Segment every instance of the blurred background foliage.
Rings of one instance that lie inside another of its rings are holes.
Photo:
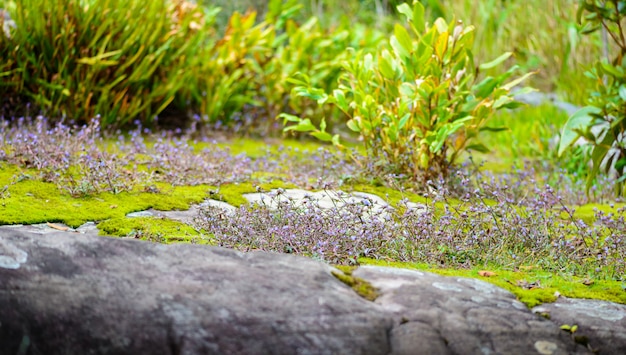
[[[586,99],[584,72],[599,58],[606,55],[605,50],[613,52],[617,50],[603,41],[601,32],[588,36],[583,36],[584,27],[577,23],[578,0],[421,0],[432,23],[438,16],[448,20],[453,17],[478,28],[474,51],[477,62],[489,60],[506,51],[514,51],[515,62],[526,71],[539,70],[538,74],[528,84],[545,92],[558,92],[561,98],[576,104],[583,104]],[[296,19],[301,21],[314,16],[319,19],[323,27],[331,29],[340,25],[346,21],[373,26],[383,32],[390,32],[393,23],[399,19],[396,6],[405,2],[409,4],[413,1],[376,0],[316,1],[297,1],[303,7]],[[223,25],[232,11],[256,10],[262,17],[266,10],[268,1],[253,0],[213,1],[202,0],[204,6],[216,6],[222,9],[221,19],[216,22]]]
[[[335,132],[345,126],[347,118],[338,110],[292,94],[293,84],[288,81],[299,73],[306,74],[312,87],[331,91],[342,71],[342,63],[351,59],[350,48],[372,54],[387,45],[395,23],[402,22],[396,8],[404,1],[382,0],[291,0],[283,1],[237,0],[199,1],[171,0],[0,0],[0,6],[7,12],[0,19],[7,32],[0,32],[0,95],[4,117],[43,113],[51,118],[87,122],[98,116],[104,126],[125,127],[137,121],[150,126],[157,117],[160,123],[181,127],[193,118],[208,127],[227,126],[237,131],[258,134],[280,134],[283,125],[275,119],[281,112],[309,118],[317,125],[325,117],[328,131]],[[600,58],[613,56],[618,50],[605,39],[600,30],[584,36],[586,29],[576,21],[579,0],[420,0],[426,10],[426,18],[432,24],[438,16],[476,26],[473,52],[475,63],[487,62],[510,50],[514,54],[503,64],[478,75],[499,76],[516,64],[524,72],[537,71],[525,84],[579,106],[584,105],[595,83],[584,75]],[[509,128],[494,139],[497,153],[516,157],[555,157],[553,139],[568,117],[549,105],[501,113],[496,120]],[[3,19],[15,21],[9,26]]]

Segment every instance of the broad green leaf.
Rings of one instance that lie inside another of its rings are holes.
[[[399,13],[403,14],[406,16],[407,20],[411,21],[413,16],[413,12],[410,7],[408,3],[402,3],[396,7]]]
[[[416,30],[417,30],[419,34],[423,33],[425,29],[425,11],[424,7],[419,1],[415,1],[413,7],[413,12],[412,16],[413,24]]]
[[[306,118],[308,119],[302,119],[295,125],[289,126],[283,129],[283,131],[290,131],[307,132],[314,131],[316,130],[315,126],[311,123],[310,119]]]
[[[413,99],[415,95],[415,86],[409,83],[405,82],[400,85],[400,86],[399,90],[402,95],[408,98],[409,98]]]
[[[448,24],[446,22],[443,18],[437,18],[434,23],[436,30],[437,28],[438,33],[443,34],[441,33],[447,32],[448,28]]]
[[[361,130],[358,120],[352,119],[347,122],[347,124],[348,128],[353,131],[356,132],[360,132]]]
[[[521,107],[526,106],[526,104],[522,102],[518,101],[513,101],[503,105],[502,106],[501,108],[506,109],[512,110]]]
[[[363,65],[364,67],[367,71],[371,71],[373,67],[373,56],[370,54],[372,53],[367,53],[364,57],[363,61]]]
[[[619,88],[619,95],[622,100],[626,101],[626,85],[622,84]]]
[[[383,50],[383,51],[379,57],[378,61],[379,69],[382,75],[387,79],[391,80],[395,79],[395,72],[391,56],[387,50]]]
[[[335,98],[335,102],[336,104],[342,111],[347,112],[349,109],[349,107],[346,100],[345,95],[343,91],[338,89],[333,90],[333,95]]]
[[[413,50],[413,43],[411,38],[406,30],[402,25],[396,24],[394,27],[394,36],[391,38],[395,37],[403,50],[399,54],[406,57],[410,56],[410,55]]]
[[[472,88],[475,94],[478,98],[485,98],[489,96],[491,94],[498,84],[496,80],[492,77],[486,77],[486,78],[481,81],[481,82],[477,84]]]
[[[487,153],[491,151],[483,144],[481,143],[476,143],[474,144],[468,145],[465,149],[469,151],[475,151],[483,153]]]
[[[278,118],[283,118],[284,120],[284,124],[286,124],[288,122],[298,122],[302,120],[300,117],[290,114],[284,113],[280,113],[282,114],[278,115]]]
[[[615,138],[610,134],[606,134],[603,140],[600,144],[594,146],[591,155],[591,159],[594,165],[588,175],[586,186],[587,194],[592,186],[595,178],[599,172],[601,164],[609,150],[610,147],[613,143]]]
[[[620,67],[614,66],[609,63],[605,61],[602,61],[601,64],[602,69],[607,73],[617,78],[623,78],[624,76],[624,70]]]
[[[398,125],[398,129],[401,130],[404,128],[408,121],[410,117],[410,115],[411,114],[407,113],[399,120]]]
[[[325,142],[329,142],[331,141],[333,137],[329,133],[321,131],[318,131],[310,133],[310,135],[320,140]]]
[[[417,34],[421,34],[424,30],[425,26],[424,13],[424,6],[418,1],[413,4],[413,10],[407,3],[403,3],[397,7],[398,12],[406,16],[407,20],[412,22],[413,27],[417,32]]]
[[[303,87],[296,87],[292,90],[297,96],[306,97],[316,101],[320,104],[324,104],[328,100],[328,96],[323,89]]]
[[[588,127],[593,122],[594,118],[592,115],[597,115],[601,114],[601,110],[599,108],[592,106],[587,106],[579,110],[570,117],[563,128],[561,134],[558,151],[558,156],[561,156],[565,150],[571,146],[581,135],[575,131]]]
[[[438,37],[435,44],[435,50],[438,57],[442,60],[444,59],[444,56],[448,46],[448,42],[449,36],[448,31],[441,33]]]
[[[486,63],[484,63],[479,66],[480,70],[485,70],[493,68],[499,65],[509,58],[514,53],[510,52],[507,52],[490,62]]]
[[[510,131],[510,128],[509,128],[505,126],[499,127],[495,127],[485,126],[478,129],[481,131],[499,132],[504,131]]]
[[[320,131],[325,132],[327,126],[325,118],[322,118],[320,125]]]
[[[498,109],[509,103],[513,102],[513,98],[510,97],[506,95],[502,95],[504,96],[500,96],[494,103],[492,107],[497,110]]]
[[[531,76],[535,74],[535,72],[530,72],[502,86],[502,88],[508,91],[519,84],[527,79]]]

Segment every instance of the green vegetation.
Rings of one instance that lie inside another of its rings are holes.
[[[382,173],[404,174],[423,183],[440,178],[448,179],[450,167],[465,150],[485,152],[489,149],[480,141],[473,143],[481,131],[500,131],[507,128],[487,126],[494,111],[519,107],[510,94],[510,90],[524,81],[529,74],[508,82],[516,68],[512,68],[504,74],[496,77],[488,76],[478,82],[476,75],[479,70],[487,70],[497,66],[509,58],[512,53],[508,51],[492,61],[474,67],[472,50],[475,28],[439,18],[430,27],[426,25],[423,6],[418,2],[411,8],[406,3],[397,8],[406,16],[409,30],[397,23],[389,43],[392,49],[378,51],[376,59],[370,53],[355,53],[353,58],[343,63],[345,74],[340,77],[338,86],[330,93],[311,85],[309,77],[300,73],[299,79],[291,79],[296,85],[293,93],[316,100],[319,104],[332,103],[349,117],[347,124],[349,129],[360,134],[368,156],[374,165],[383,167]],[[326,131],[326,119],[322,120],[319,129],[312,124],[310,119],[282,113],[283,120],[296,123],[286,127],[285,131],[309,132],[314,137],[341,147],[338,135],[333,136]]]
[[[176,221],[151,217],[143,217],[129,218],[126,217],[122,218],[114,218],[106,220],[98,224],[98,229],[102,235],[128,237],[167,244],[180,242],[198,244],[210,244],[210,239],[197,231],[187,224]]]
[[[112,124],[123,125],[137,117],[147,122],[170,104],[181,90],[197,73],[185,69],[193,65],[194,58],[202,55],[203,46],[212,18],[196,8],[185,6],[186,2],[105,0],[82,1],[60,0],[27,0],[10,2],[9,12],[16,24],[9,38],[0,33],[0,76],[0,95],[10,98],[25,100],[54,116],[67,117],[83,122],[99,115],[105,125]]]
[[[350,287],[358,294],[362,297],[370,301],[374,301],[378,297],[378,293],[376,289],[371,284],[364,280],[353,276],[352,273],[356,268],[342,265],[337,265],[339,266],[334,266],[341,272],[331,271],[332,275],[342,282]]]
[[[114,194],[107,192],[76,198],[62,192],[55,184],[42,181],[36,178],[35,172],[0,163],[0,186],[7,186],[0,197],[0,224],[31,224],[51,222],[60,222],[75,228],[88,221],[101,221],[114,218],[121,218],[131,212],[146,210],[152,208],[159,210],[181,210],[188,209],[191,204],[202,202],[209,195],[208,191],[215,188],[208,186],[173,186],[158,182],[160,193],[145,192],[139,189],[129,192]]]
[[[64,223],[72,227],[94,220],[103,233],[164,243],[183,242],[212,244],[247,250],[260,249],[306,255],[328,262],[355,265],[364,255],[390,261],[393,266],[427,268],[445,274],[478,277],[510,290],[529,306],[553,300],[555,291],[569,297],[591,297],[626,303],[623,294],[626,218],[625,201],[610,190],[616,182],[621,193],[625,174],[624,121],[626,90],[622,21],[626,0],[513,0],[423,0],[416,2],[366,0],[270,1],[245,0],[190,3],[185,0],[23,0],[0,0],[15,25],[0,21],[0,71],[0,224]],[[287,205],[279,212],[246,207],[245,193],[289,187],[370,192],[387,199],[397,210],[380,218],[362,219],[360,212],[373,212],[367,201],[332,212]],[[127,213],[153,208],[159,210],[185,209],[210,197],[240,207],[228,222],[219,211],[203,210],[194,226],[157,218],[126,218]],[[552,104],[518,107],[512,95],[531,91],[518,85],[529,85],[550,96],[590,105],[569,118]],[[336,276],[368,298],[376,293],[342,266]],[[406,202],[426,203],[430,209],[421,214],[411,212]],[[279,115],[291,125],[285,129],[299,141],[279,137],[284,128]],[[306,140],[306,132],[343,150]],[[480,266],[498,274],[491,277],[479,276]],[[587,146],[573,145],[580,136],[592,143]],[[263,142],[248,137],[274,137]],[[601,176],[613,171],[614,179]]]
[[[587,186],[587,192],[591,187],[595,178],[601,170],[607,173],[614,172],[617,176],[617,192],[620,196],[624,191],[624,182],[626,178],[626,147],[623,143],[626,139],[626,64],[623,60],[626,50],[626,30],[621,26],[625,17],[626,1],[620,0],[601,1],[595,0],[582,0],[577,19],[585,24],[586,32],[592,32],[602,28],[620,50],[613,61],[609,62],[607,58],[597,61],[594,67],[586,74],[595,84],[595,90],[590,96],[589,105],[572,115],[563,129],[559,149],[559,154],[572,145],[581,136],[593,146],[590,154],[593,167],[588,175]]]
[[[623,282],[575,277],[546,272],[537,267],[531,266],[523,266],[514,271],[488,266],[484,268],[474,268],[470,270],[437,268],[430,265],[415,263],[390,262],[381,260],[365,259],[360,259],[359,262],[365,265],[372,265],[396,267],[425,271],[452,277],[468,277],[478,279],[495,285],[511,292],[530,308],[546,302],[554,302],[559,294],[565,297],[599,299],[626,304],[626,295]]]

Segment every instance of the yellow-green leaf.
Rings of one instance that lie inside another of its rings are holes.
[[[513,53],[511,52],[506,52],[497,58],[487,63],[482,64],[478,67],[482,70],[485,70],[493,68],[497,66],[502,63],[510,57],[511,57]]]

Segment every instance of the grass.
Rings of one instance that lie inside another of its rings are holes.
[[[119,218],[113,218],[105,220],[97,225],[101,235],[128,237],[166,244],[175,243],[212,244],[209,237],[199,232],[187,224],[180,222],[171,220],[152,217],[140,217],[132,218],[123,217]]]

